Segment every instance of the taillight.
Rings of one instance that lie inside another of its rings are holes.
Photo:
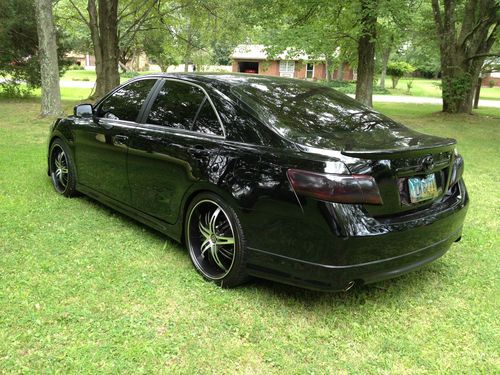
[[[457,156],[453,164],[450,181],[450,188],[454,186],[459,181],[463,174],[464,168],[464,161],[462,157],[461,156]]]
[[[374,178],[370,176],[355,174],[351,175],[337,174],[325,174],[295,169],[288,169],[287,174],[288,179],[295,193],[312,197],[321,200],[342,203],[355,203],[381,205],[382,201],[378,187]]]

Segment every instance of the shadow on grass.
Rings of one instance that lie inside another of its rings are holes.
[[[411,299],[419,295],[430,288],[429,281],[433,275],[441,273],[445,267],[442,263],[438,261],[424,266],[412,272],[398,277],[373,284],[356,286],[347,292],[325,292],[310,290],[264,279],[251,278],[249,282],[231,291],[242,297],[254,298],[256,293],[261,297],[279,300],[284,303],[293,300],[305,306],[312,307],[316,305],[361,305],[368,301],[374,302],[407,296]],[[159,243],[165,243],[180,256],[188,256],[187,252],[183,246],[166,235],[88,196],[82,195],[72,199],[78,199],[104,215],[115,217],[126,225],[135,226]],[[47,188],[52,189],[51,180],[47,178]],[[191,272],[196,272],[194,268]]]
[[[432,287],[429,282],[430,277],[443,270],[443,265],[438,262],[429,264],[410,273],[376,283],[356,286],[348,291],[329,292],[315,291],[263,279],[252,279],[248,285],[242,286],[242,288],[257,289],[271,297],[284,300],[291,298],[308,305],[322,304],[326,303],[337,304],[362,304],[369,300],[373,302],[383,300],[387,298],[396,298],[407,296],[411,299],[413,297],[418,297],[425,291]]]

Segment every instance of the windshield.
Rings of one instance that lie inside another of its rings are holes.
[[[275,128],[283,135],[297,141],[306,136],[310,139],[313,136],[321,137],[327,135],[331,137],[341,132],[350,131],[377,131],[400,127],[396,123],[345,95],[323,85],[311,82],[295,80],[279,80],[261,77],[257,79],[246,79],[244,83],[234,86],[232,91],[238,98],[252,109],[262,121]]]

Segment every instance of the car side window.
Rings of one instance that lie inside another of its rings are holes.
[[[207,98],[205,98],[202,103],[196,118],[195,119],[192,130],[202,133],[223,136],[223,132],[220,123],[216,114],[212,106]]]
[[[144,80],[135,81],[128,84],[115,92],[104,100],[99,106],[97,112],[97,116],[116,120],[132,121],[135,122],[142,106],[150,91],[156,82],[156,79],[142,79]]]
[[[147,120],[147,123],[165,126],[180,129],[191,130],[193,122],[198,111],[200,105],[203,101],[205,97],[204,91],[195,86],[175,81],[166,81],[156,98],[153,104]]]

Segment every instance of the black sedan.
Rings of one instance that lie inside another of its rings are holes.
[[[369,283],[399,275],[434,260],[444,254],[454,242],[460,239],[468,202],[467,192],[462,178],[463,160],[457,151],[455,140],[426,135],[413,131],[344,95],[322,85],[305,81],[249,75],[159,74],[136,78],[118,87],[93,106],[86,104],[76,106],[73,116],[56,121],[51,131],[48,150],[48,172],[57,193],[70,197],[81,192],[185,244],[195,268],[206,279],[228,287],[240,284],[251,275],[318,290],[345,290],[356,284]]]

